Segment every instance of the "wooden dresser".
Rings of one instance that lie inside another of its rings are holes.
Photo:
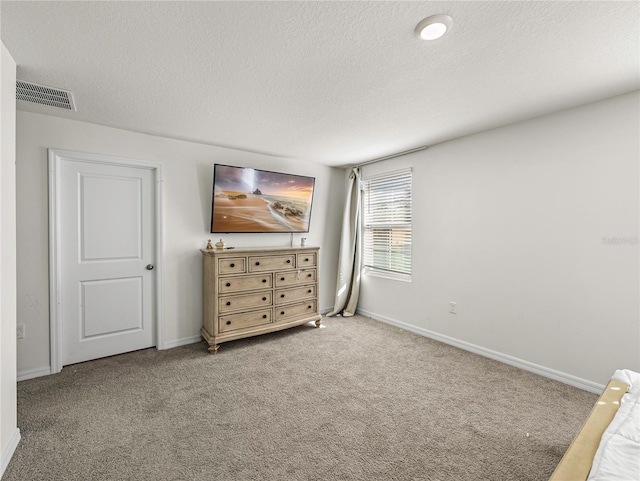
[[[203,257],[203,326],[200,332],[209,345],[209,352],[216,354],[220,343],[284,329],[313,321],[319,328],[321,320],[318,303],[318,285],[319,247],[295,247],[291,248],[253,248],[201,250]]]

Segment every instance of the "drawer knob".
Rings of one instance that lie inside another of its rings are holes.
[[[283,277],[282,276],[280,280],[283,281],[286,279]]]
[[[289,259],[287,259],[286,263],[289,264],[291,263],[291,260]]]
[[[265,297],[263,297],[262,300],[265,301],[268,299]]]
[[[267,318],[267,315],[265,314],[263,314],[262,318],[265,319]]]
[[[234,268],[235,266],[234,262],[233,264],[232,262],[230,265],[231,268]]]
[[[230,300],[229,302],[228,300],[226,303],[227,306],[230,306],[231,304]]]
[[[283,315],[285,314],[285,311],[281,311],[280,314]]]
[[[262,282],[265,283],[268,281],[265,279],[263,279]]]
[[[309,262],[309,258],[305,258],[305,262]]]
[[[312,291],[310,288],[308,291],[309,294],[313,292]]]
[[[283,298],[285,297],[285,294],[281,294],[280,297]]]
[[[226,320],[226,325],[231,325],[231,321],[229,319],[227,322]]]
[[[310,273],[306,276],[308,277],[312,277],[312,274]]]
[[[260,262],[257,261],[256,263],[255,261],[255,265],[258,266],[260,265]]]
[[[231,285],[231,283],[226,283],[226,287],[230,287]]]
[[[312,305],[308,305],[308,309],[311,309],[312,307]]]

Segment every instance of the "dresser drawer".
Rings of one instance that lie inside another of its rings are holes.
[[[275,295],[275,304],[278,305],[289,303],[301,300],[308,298],[312,298],[316,297],[316,285],[310,285],[308,286],[286,289],[282,289],[276,290]]]
[[[241,295],[234,295],[219,297],[218,308],[219,313],[250,309],[262,307],[271,306],[272,302],[272,291],[265,291],[251,294]]]
[[[307,315],[311,315],[317,312],[316,305],[316,300],[314,299],[303,302],[279,307],[275,308],[275,318],[276,322],[294,317],[299,317]]]
[[[279,270],[277,269],[295,268],[295,263],[296,257],[294,253],[289,255],[273,256],[252,256],[248,258],[248,267],[249,272],[257,272]]]
[[[313,267],[317,266],[317,258],[316,253],[303,253],[301,254],[297,254],[297,267],[300,268],[309,267]]]
[[[308,283],[312,283],[316,281],[316,269],[298,269],[298,270],[286,272],[279,272],[275,273],[275,286],[278,287],[290,286]]]
[[[269,323],[271,322],[271,309],[264,309],[256,311],[228,315],[219,317],[219,332],[224,332],[242,329]]]
[[[218,284],[219,286],[218,293],[227,293],[245,291],[269,288],[273,287],[273,281],[271,272],[259,275],[252,275],[220,278]]]
[[[222,259],[219,259],[218,269],[220,275],[229,274],[240,274],[246,272],[245,258],[226,258]]]

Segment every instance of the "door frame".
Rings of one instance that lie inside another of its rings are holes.
[[[161,162],[137,160],[127,158],[49,148],[48,153],[49,183],[49,268],[50,302],[50,356],[51,374],[57,373],[62,370],[63,337],[62,332],[61,294],[61,243],[60,220],[61,216],[59,196],[61,192],[59,171],[61,163],[66,160],[89,163],[93,163],[144,168],[152,171],[155,184],[155,199],[153,200],[155,209],[154,230],[155,241],[154,245],[156,256],[154,263],[156,274],[154,290],[155,298],[154,307],[156,315],[152,322],[156,337],[156,349],[164,349],[163,250],[162,246],[163,232],[163,216],[162,201],[163,171]]]

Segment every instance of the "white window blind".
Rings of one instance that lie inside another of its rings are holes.
[[[389,274],[389,277],[410,279],[411,271],[412,202],[412,173],[410,169],[406,169],[368,178],[363,181],[364,193],[363,197],[364,207],[364,264],[368,271],[381,275]]]

